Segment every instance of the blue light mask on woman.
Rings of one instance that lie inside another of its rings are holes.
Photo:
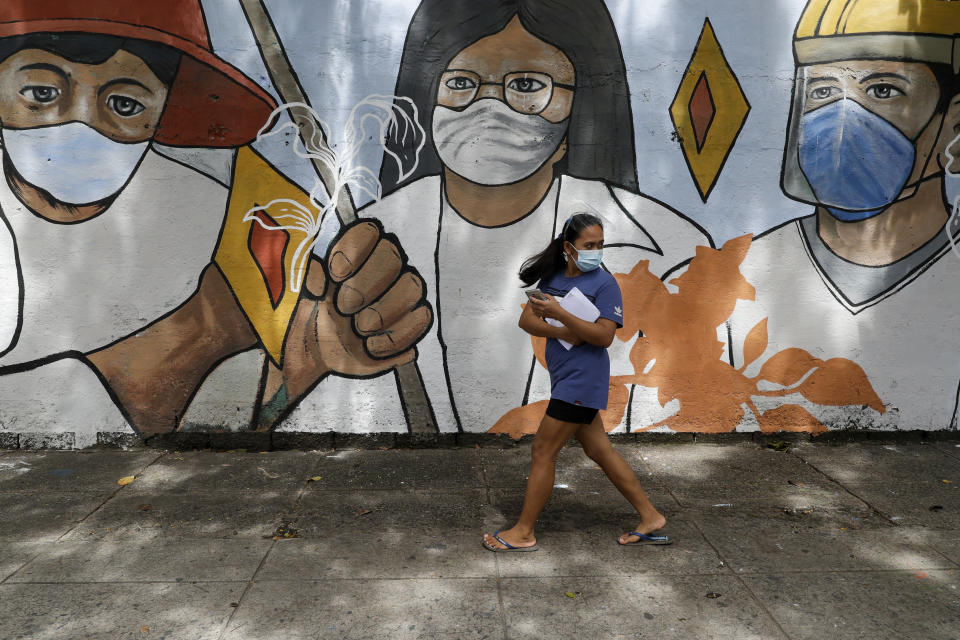
[[[574,261],[578,269],[584,273],[592,271],[600,267],[602,260],[603,250],[578,250],[574,247],[577,252],[577,257]]]
[[[913,169],[916,157],[915,144],[893,125],[851,99],[842,99],[805,114],[802,119],[799,146],[800,166],[816,197],[837,219],[847,222],[864,220],[880,214],[901,194]]]

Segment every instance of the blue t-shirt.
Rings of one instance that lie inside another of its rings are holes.
[[[609,389],[610,365],[607,349],[584,342],[567,350],[555,339],[547,339],[546,360],[551,382],[551,398],[590,408],[606,409]],[[606,318],[616,323],[618,327],[622,327],[622,297],[620,289],[614,277],[603,269],[599,268],[569,279],[561,271],[540,281],[538,286],[540,290],[560,299],[576,286],[600,311],[600,318]]]

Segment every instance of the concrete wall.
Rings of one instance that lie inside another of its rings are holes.
[[[0,8],[0,111],[4,178],[0,186],[0,443],[82,447],[122,434],[286,432],[534,433],[551,392],[541,342],[515,327],[525,297],[516,276],[521,261],[543,249],[573,213],[592,212],[605,221],[604,267],[616,276],[624,296],[623,323],[610,350],[612,374],[605,426],[611,432],[690,432],[956,429],[960,361],[954,349],[960,307],[955,216],[960,202],[960,166],[950,165],[960,138],[960,3],[943,0],[606,0],[291,0],[275,1],[179,0],[124,8],[109,0],[49,1]]]

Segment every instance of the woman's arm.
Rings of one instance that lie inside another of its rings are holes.
[[[527,304],[524,308],[517,326],[532,336],[538,337],[551,338],[565,341],[575,345],[581,344],[584,341],[565,326],[561,327],[556,327],[547,323],[533,312],[532,305]]]
[[[531,314],[535,316],[556,318],[573,334],[583,342],[606,348],[612,344],[617,327],[616,323],[606,318],[600,318],[595,322],[589,322],[576,317],[562,308],[555,298],[549,296],[547,300],[532,299],[526,310],[532,308]],[[549,326],[541,320],[545,326]]]

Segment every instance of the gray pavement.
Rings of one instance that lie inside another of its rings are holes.
[[[729,444],[621,444],[616,446],[639,473],[651,497],[668,518],[669,547],[618,547],[616,537],[636,523],[630,507],[579,448],[567,448],[560,455],[555,492],[540,522],[538,553],[496,555],[481,548],[481,533],[505,526],[520,508],[530,447],[246,452],[132,450],[0,452],[0,638],[7,640],[139,639],[284,640],[411,638],[764,639],[900,638],[960,640],[960,446],[952,441],[923,444],[797,444],[783,453],[749,441]]]

